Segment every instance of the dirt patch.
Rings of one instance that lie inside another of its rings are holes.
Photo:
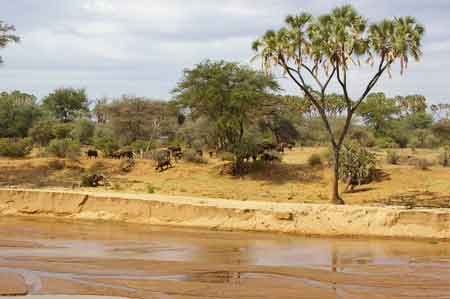
[[[0,296],[11,296],[26,295],[28,292],[28,288],[23,277],[21,275],[13,273],[0,273]]]

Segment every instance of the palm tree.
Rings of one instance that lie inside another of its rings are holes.
[[[277,31],[269,30],[259,39],[254,42],[252,46],[261,62],[264,69],[269,72],[275,67],[279,67],[300,89],[304,96],[317,110],[329,135],[334,154],[334,172],[331,197],[331,201],[336,204],[344,203],[339,194],[339,158],[341,148],[351,123],[352,118],[357,109],[385,72],[390,70],[391,66],[398,61],[401,67],[401,75],[406,68],[410,57],[418,61],[421,55],[421,42],[424,32],[424,27],[416,22],[413,17],[405,17],[382,21],[368,26],[367,20],[363,17],[350,5],[345,5],[334,9],[330,13],[315,17],[306,13],[286,17],[286,26]],[[332,81],[337,83],[341,89],[345,102],[344,112],[346,116],[345,126],[341,132],[335,132],[330,123],[330,116],[327,112],[328,90],[329,86]],[[364,64],[375,65],[373,75],[358,98],[353,99],[349,97],[347,76],[350,69],[360,67]]]

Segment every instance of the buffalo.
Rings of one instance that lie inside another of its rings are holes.
[[[88,150],[86,154],[87,154],[88,158],[91,159],[91,158],[96,159],[98,156],[98,151],[96,150]]]

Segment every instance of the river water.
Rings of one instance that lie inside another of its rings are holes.
[[[130,298],[353,298],[450,298],[450,242],[440,242],[351,239],[328,239],[257,233],[223,232],[185,229],[172,229],[128,224],[51,220],[5,217],[0,219],[0,273],[15,273],[23,276],[30,294],[79,294],[120,296]]]

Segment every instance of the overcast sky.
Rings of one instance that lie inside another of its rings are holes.
[[[0,68],[0,90],[11,90],[18,89],[41,97],[58,87],[79,87],[86,88],[90,98],[106,96],[113,97],[128,94],[169,100],[171,91],[181,76],[183,68],[189,68],[206,59],[221,59],[249,63],[253,54],[250,47],[252,41],[268,29],[281,27],[285,15],[306,11],[316,14],[325,13],[337,5],[351,3],[372,22],[387,17],[414,15],[426,28],[422,60],[419,64],[411,63],[404,77],[395,71],[391,80],[386,76],[376,89],[391,95],[419,93],[425,95],[433,102],[450,102],[450,0],[362,0],[358,1],[300,0],[143,0],[0,0],[2,5],[0,20],[15,25],[23,41],[0,51],[5,62]],[[353,94],[357,95],[371,70],[365,70],[354,74],[351,81]],[[287,81],[282,83],[287,93],[294,93],[298,90]]]

